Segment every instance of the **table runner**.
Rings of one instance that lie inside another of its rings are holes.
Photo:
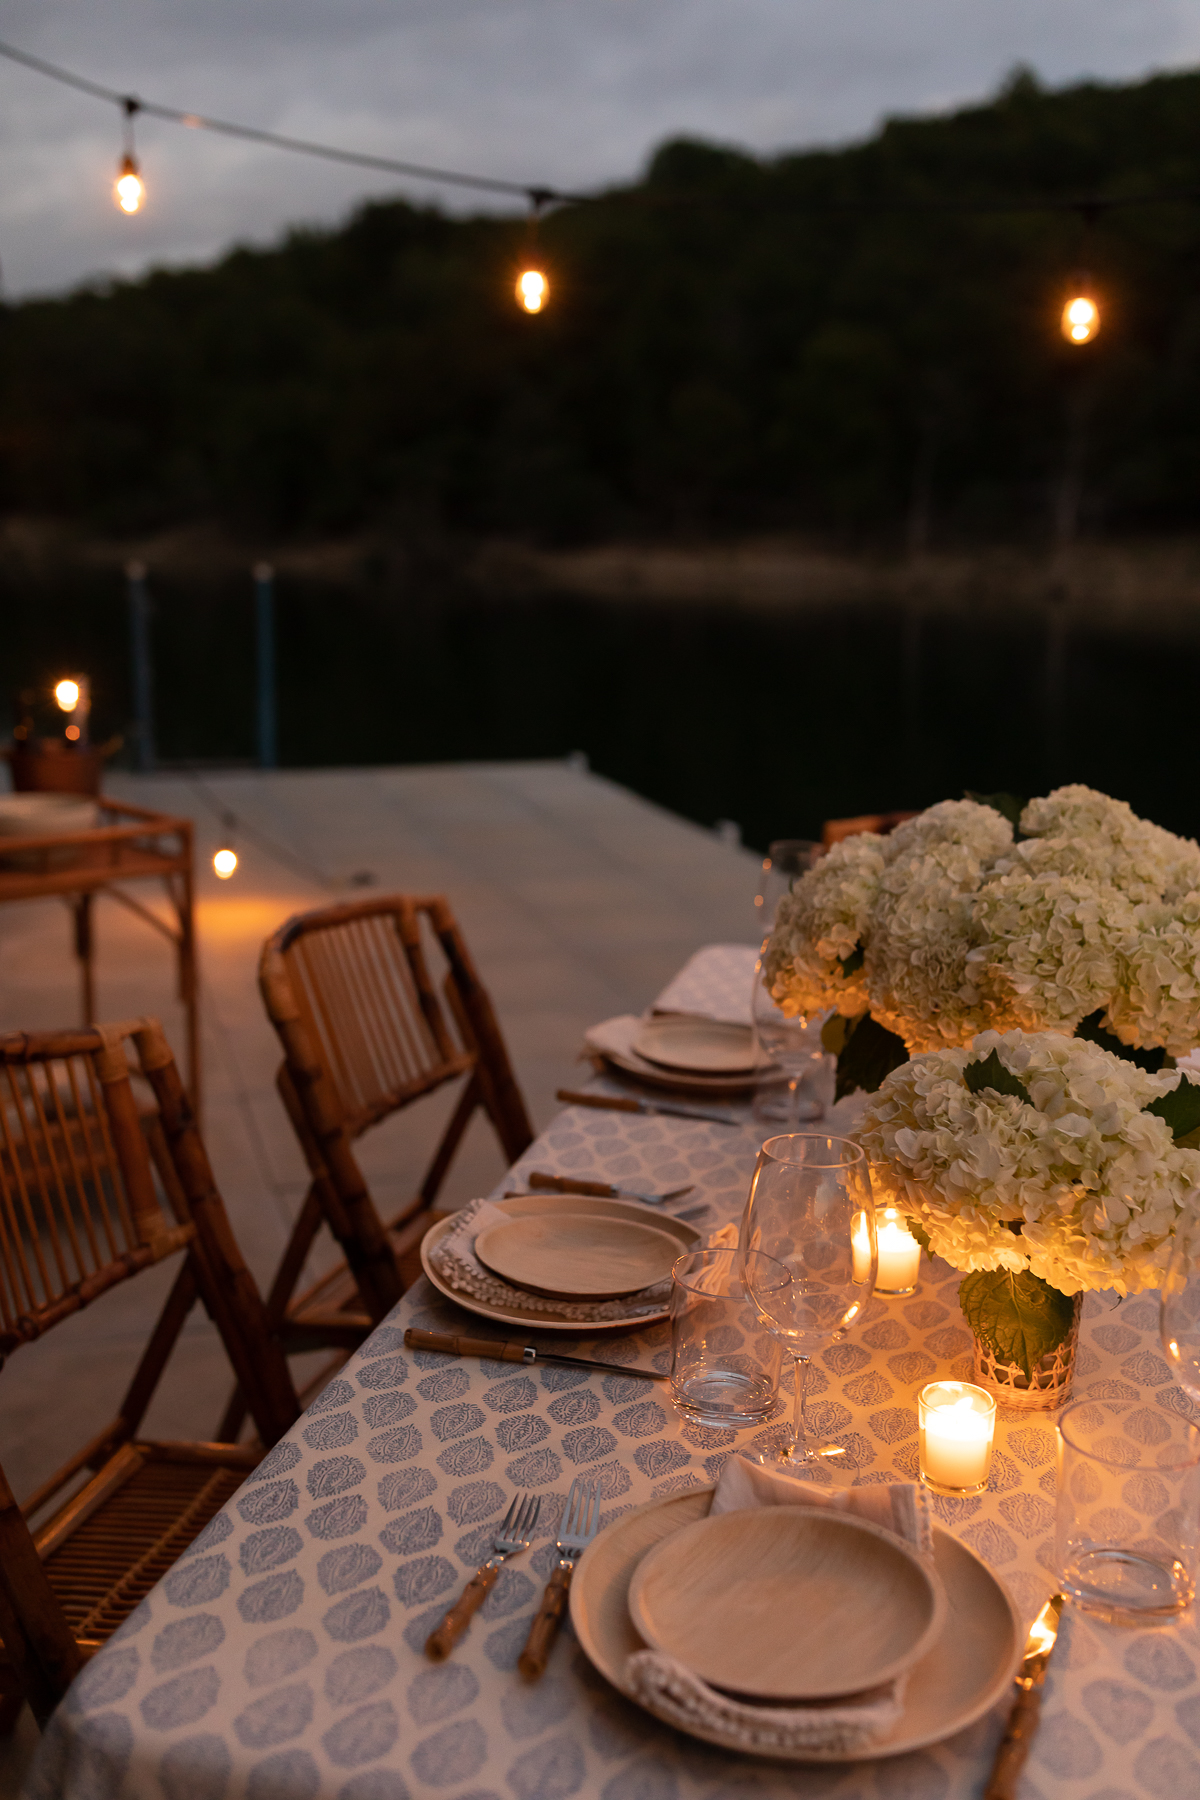
[[[762,1437],[682,1424],[663,1389],[620,1376],[447,1358],[403,1349],[405,1325],[460,1329],[471,1321],[421,1280],[76,1683],[51,1724],[25,1790],[29,1800],[471,1800],[877,1800],[965,1800],[978,1795],[1004,1720],[1001,1709],[946,1743],[898,1759],[802,1769],[722,1753],[660,1725],[598,1678],[565,1629],[541,1684],[526,1687],[514,1666],[554,1556],[553,1531],[572,1476],[599,1477],[606,1521],[632,1506],[714,1478],[732,1448]],[[1107,1627],[1067,1611],[1020,1800],[1186,1800],[1200,1792],[1200,1636],[1193,1621],[1154,1631]],[[956,1304],[957,1272],[926,1260],[915,1297],[873,1302],[863,1325],[817,1358],[809,1386],[816,1427],[848,1444],[861,1483],[914,1478],[917,1466],[916,1391],[933,1375],[970,1376],[970,1339]],[[513,1187],[528,1168],[640,1178],[663,1188],[691,1179],[717,1219],[738,1214],[760,1140],[742,1107],[737,1128],[567,1108],[513,1170]],[[1053,1584],[1054,1440],[1052,1419],[1000,1411],[991,1488],[976,1500],[933,1499],[936,1515],[1006,1580],[1029,1618]],[[1157,1348],[1157,1296],[1096,1295],[1085,1304],[1075,1393],[1140,1401],[1148,1420],[1186,1407]],[[437,1667],[421,1656],[424,1637],[481,1559],[515,1488],[545,1495],[532,1552],[509,1563],[453,1659]],[[666,1331],[660,1326],[633,1338],[592,1340],[600,1357],[668,1366]]]

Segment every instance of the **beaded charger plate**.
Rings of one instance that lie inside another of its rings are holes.
[[[1023,1651],[1025,1632],[1015,1606],[1005,1587],[970,1550],[941,1528],[934,1526],[934,1564],[947,1596],[946,1623],[932,1646],[909,1672],[901,1717],[889,1731],[868,1747],[849,1751],[769,1751],[768,1761],[845,1763],[894,1756],[937,1743],[976,1721],[1009,1691]],[[671,1535],[708,1515],[714,1487],[694,1488],[630,1511],[604,1529],[581,1558],[570,1589],[570,1616],[579,1643],[593,1665],[619,1691],[639,1705],[643,1704],[625,1682],[624,1669],[628,1656],[646,1647],[630,1617],[629,1594],[633,1574],[644,1555]],[[688,1735],[750,1755],[755,1754],[696,1724]]]
[[[423,1271],[438,1292],[462,1308],[481,1317],[526,1330],[570,1332],[578,1338],[604,1332],[632,1333],[668,1318],[667,1299],[652,1312],[598,1320],[578,1320],[556,1309],[495,1306],[451,1286],[433,1265],[430,1254],[454,1226],[454,1214],[432,1226],[421,1242],[420,1254]],[[700,1232],[682,1220],[636,1203],[582,1195],[541,1194],[510,1196],[494,1204],[511,1219],[569,1210],[592,1216],[639,1219],[672,1236],[678,1243],[677,1255],[697,1248],[702,1241]]]

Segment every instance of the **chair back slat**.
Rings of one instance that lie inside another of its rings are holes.
[[[192,1239],[192,1226],[180,1226],[162,1212],[119,1033],[96,1029],[87,1033],[59,1034],[58,1041],[18,1033],[0,1037],[0,1342],[6,1350],[33,1338],[101,1292]]]
[[[334,1086],[346,1129],[354,1136],[401,1101],[418,1097],[468,1067],[470,1058],[454,1041],[429,975],[415,920],[409,933],[398,931],[395,916],[341,918],[322,929],[301,932],[284,950],[283,959],[298,1011],[311,1037],[313,1049]]]

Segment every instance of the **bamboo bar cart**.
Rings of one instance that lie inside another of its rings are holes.
[[[126,803],[97,798],[104,824],[81,832],[0,837],[0,903],[61,896],[73,914],[74,951],[80,965],[82,984],[82,1024],[91,1025],[96,1015],[95,997],[93,909],[97,894],[106,893],[171,942],[177,958],[178,996],[185,1012],[188,1088],[193,1108],[199,1116],[201,1081],[194,918],[193,822]],[[152,879],[162,881],[173,917],[166,920],[126,890],[124,884]]]

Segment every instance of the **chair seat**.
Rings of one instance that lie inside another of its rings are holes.
[[[207,1445],[208,1456],[201,1460],[187,1447],[139,1443],[126,1446],[35,1537],[42,1552],[45,1572],[76,1641],[85,1652],[99,1647],[126,1619],[240,1486],[263,1451],[236,1446]],[[79,1518],[77,1509],[82,1498],[109,1483],[111,1488],[95,1507]]]

